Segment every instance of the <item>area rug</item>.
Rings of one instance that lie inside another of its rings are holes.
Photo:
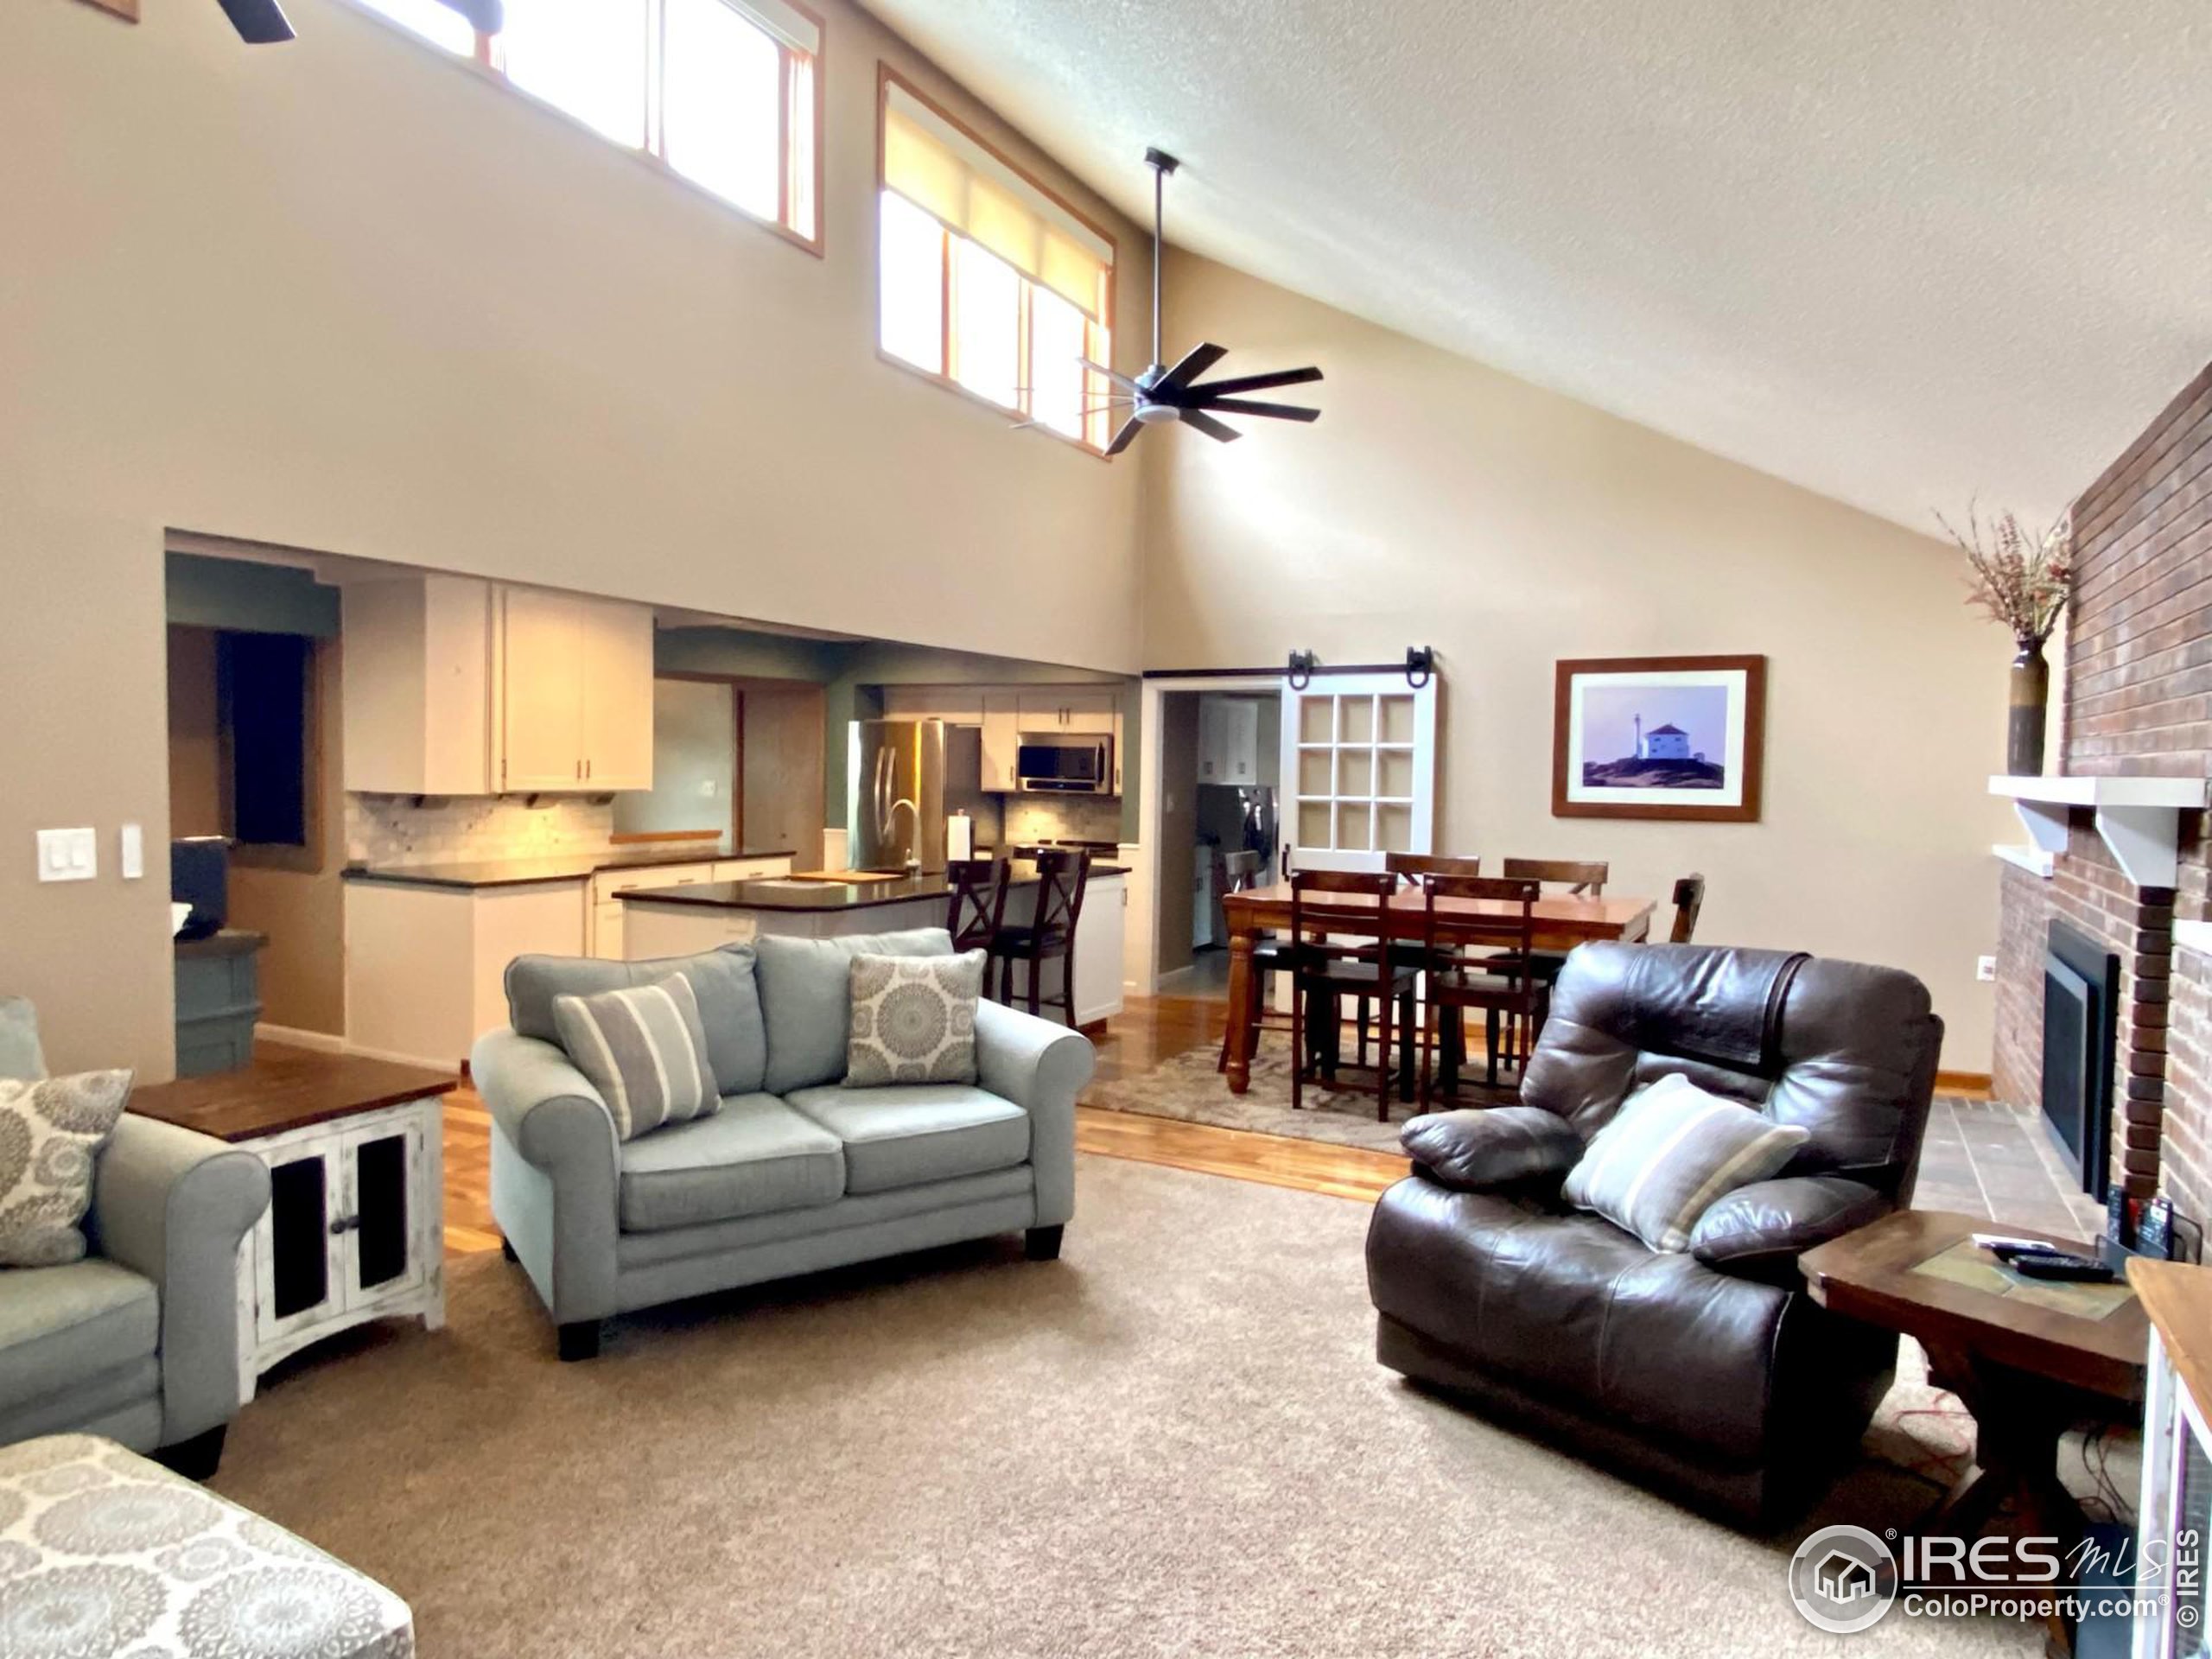
[[[1411,1388],[1375,1363],[1362,1252],[1367,1205],[1121,1160],[1085,1156],[1063,1260],[1028,1264],[1009,1239],[621,1319],[598,1361],[564,1366],[520,1271],[490,1253],[452,1263],[446,1329],[397,1325],[333,1342],[292,1363],[238,1419],[216,1487],[381,1580],[411,1603],[428,1659],[615,1659],[626,1656],[1545,1656],[1604,1650],[1658,1656],[1833,1655],[1839,1644],[1801,1620],[1784,1594],[1784,1563],[1803,1529],[1771,1540],[1741,1535]],[[2041,1644],[2018,1625],[1890,1618],[1871,1652],[2027,1655]],[[1928,1502],[1929,1485],[1870,1459],[1822,1512],[1874,1527],[1906,1523]]]
[[[1112,1110],[1396,1154],[1401,1129],[1420,1108],[1394,1099],[1389,1123],[1377,1122],[1373,1087],[1328,1089],[1309,1083],[1302,1109],[1292,1108],[1288,1039],[1263,1033],[1246,1095],[1231,1095],[1225,1077],[1215,1070],[1218,1050],[1210,1046],[1185,1051],[1141,1074],[1093,1085],[1083,1096],[1084,1104]]]

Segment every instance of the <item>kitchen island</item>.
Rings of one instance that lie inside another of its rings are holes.
[[[677,888],[626,890],[614,895],[624,909],[625,955],[631,960],[689,954],[772,933],[813,939],[947,925],[951,888],[942,872],[854,882],[788,878],[714,882]],[[1122,1010],[1128,871],[1118,864],[1093,864],[1074,941],[1074,998],[1078,1023],[1088,1027]],[[1015,860],[1004,919],[1009,926],[1033,919],[1039,890],[1034,863]],[[1049,988],[1058,969],[1048,963],[1044,969]],[[1016,968],[1016,998],[1026,988]]]

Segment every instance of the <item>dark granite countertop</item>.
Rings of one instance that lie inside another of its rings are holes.
[[[342,874],[347,880],[462,889],[580,881],[607,870],[795,855],[789,849],[747,849],[735,851],[714,850],[695,843],[658,843],[531,859],[458,862],[409,867],[349,866]]]
[[[627,890],[614,895],[626,902],[663,903],[722,909],[815,912],[848,911],[928,901],[948,902],[952,889],[943,873],[874,882],[850,884],[785,878],[698,884],[676,888]],[[1033,886],[1039,879],[1033,861],[1013,861],[1012,886]],[[1127,866],[1095,863],[1090,868],[1092,879],[1126,874]]]

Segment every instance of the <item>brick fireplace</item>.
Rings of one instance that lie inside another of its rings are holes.
[[[2033,1109],[2042,1098],[2046,950],[2054,918],[2070,924],[2120,958],[2109,1165],[2112,1179],[2135,1197],[2164,1193],[2193,1219],[2212,1212],[2212,927],[2207,927],[2206,812],[2198,806],[2167,818],[2138,812],[2170,836],[2177,851],[2170,880],[2139,881],[2113,849],[2131,845],[2125,835],[2103,835],[2093,805],[2041,804],[2042,851],[2009,859],[2002,874],[1993,1082],[1999,1098]],[[2068,619],[2059,772],[2076,780],[2212,778],[2212,366],[2209,366],[2075,504],[2075,591]],[[2127,828],[2118,810],[2104,817],[2108,831]]]

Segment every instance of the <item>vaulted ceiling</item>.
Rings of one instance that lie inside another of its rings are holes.
[[[1972,496],[2043,514],[2063,506],[2212,354],[2212,16],[2204,0],[865,0],[868,5],[1127,212],[1148,219],[1147,143],[1185,159],[1170,194],[1169,241],[1921,530]]]

